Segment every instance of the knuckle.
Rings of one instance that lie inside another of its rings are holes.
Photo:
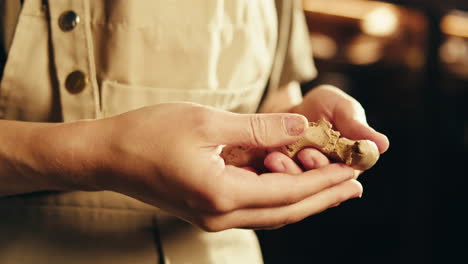
[[[332,172],[326,172],[324,171],[320,172],[321,176],[324,181],[324,185],[328,187],[333,186],[353,178],[354,174],[353,170],[350,168],[346,168],[346,171],[341,171],[343,170]],[[339,165],[337,166],[341,166],[343,165]]]
[[[252,115],[249,119],[249,126],[250,132],[249,134],[251,138],[251,141],[254,145],[259,146],[265,146],[266,144],[265,140],[268,130],[268,125],[266,121],[264,119],[257,115]]]
[[[366,113],[364,107],[355,99],[349,96],[346,96],[345,100],[341,103],[341,106],[349,111],[351,111],[352,118],[361,122],[366,123]]]
[[[234,210],[235,206],[234,202],[227,194],[222,188],[217,187],[213,186],[212,188],[208,188],[201,194],[201,199],[202,209],[210,213],[217,214],[224,214]]]
[[[348,102],[351,110],[352,108],[355,112],[357,118],[364,118],[366,115],[365,110],[361,104],[356,100],[354,98],[350,98]]]
[[[208,209],[212,212],[214,213],[221,214],[227,213],[233,210],[234,207],[233,204],[230,199],[221,197],[214,197],[214,198],[210,200],[209,207]]]
[[[201,107],[195,107],[192,112],[192,131],[193,131],[203,138],[208,138],[210,135],[209,130],[212,117],[212,116],[208,110]]]
[[[299,188],[292,188],[286,192],[281,202],[281,206],[286,206],[291,205],[296,203],[301,199],[304,194],[303,192],[300,192],[294,191],[298,189]],[[301,183],[296,183],[297,185]]]
[[[284,197],[281,200],[280,199],[276,205],[279,206],[283,207],[284,206],[289,206],[295,203],[294,199],[289,195]]]
[[[193,193],[184,199],[184,206],[190,210],[196,212],[204,213],[217,214],[221,213],[221,206],[217,200],[212,195],[208,195],[206,191],[200,191],[197,193]]]
[[[204,231],[209,232],[217,232],[222,231],[227,229],[227,227],[220,221],[215,217],[209,216],[203,216],[198,218],[195,224]]]
[[[199,182],[193,190],[187,194],[185,198],[186,204],[192,211],[201,212],[217,215],[225,214],[234,210],[238,204],[234,198],[234,196],[226,184],[223,180],[218,180],[218,177],[211,175],[208,181],[203,181]]]
[[[323,176],[325,181],[325,184],[328,186],[332,186],[340,182],[339,181],[336,176],[334,177],[328,176],[324,174]]]
[[[297,216],[292,215],[288,215],[278,224],[281,226],[283,226],[295,223],[301,220],[296,217]]]
[[[284,200],[283,199],[282,206],[286,206],[294,204],[296,201],[296,199],[291,195],[287,196]]]
[[[341,182],[342,182],[343,179],[342,179],[336,175],[331,174],[329,173],[321,172],[321,177],[322,177],[324,181],[324,185],[327,187],[333,186]]]

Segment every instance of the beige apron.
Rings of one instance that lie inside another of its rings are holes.
[[[293,80],[303,81],[312,78],[315,72],[311,62],[305,24],[299,1],[247,0],[224,1],[220,0],[195,1],[191,0],[25,0],[9,50],[7,63],[0,86],[0,118],[18,120],[47,122],[102,118],[145,106],[172,101],[190,101],[226,110],[244,113],[255,112],[269,80],[269,92]],[[234,229],[216,233],[207,233],[156,208],[120,194],[105,191],[101,192],[45,192],[14,196],[0,199],[0,263],[160,263],[163,259],[167,263],[263,263],[258,242],[253,231]]]

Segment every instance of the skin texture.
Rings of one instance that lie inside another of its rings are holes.
[[[110,190],[122,193],[161,208],[207,231],[218,231],[230,228],[277,228],[303,219],[349,199],[362,196],[362,186],[355,179],[355,173],[352,168],[339,164],[330,164],[327,158],[311,149],[304,149],[298,155],[301,165],[279,152],[267,153],[263,163],[271,171],[263,173],[226,164],[220,156],[222,147],[226,145],[240,145],[261,148],[273,148],[292,143],[302,136],[307,125],[306,113],[317,108],[298,105],[290,111],[300,113],[258,114],[245,115],[231,113],[189,103],[171,103],[152,106],[104,119],[58,124],[28,123],[13,121],[0,121],[0,195],[4,196],[41,190]],[[384,150],[389,144],[378,147]]]

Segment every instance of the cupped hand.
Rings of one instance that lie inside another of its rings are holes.
[[[384,153],[389,147],[389,140],[385,135],[376,131],[367,123],[364,109],[359,102],[338,88],[328,85],[324,85],[313,88],[310,92],[305,95],[302,103],[292,108],[289,112],[296,113],[306,116],[311,121],[316,121],[322,118],[332,123],[335,128],[340,132],[342,136],[355,140],[366,139],[373,141],[377,146],[380,153]]]
[[[304,116],[296,114],[236,114],[188,103],[168,103],[140,109],[109,118],[91,122],[86,131],[93,131],[90,145],[100,154],[93,159],[88,158],[88,163],[92,163],[98,173],[94,180],[95,189],[113,190],[133,197],[161,208],[208,231],[218,231],[230,228],[244,227],[253,228],[267,228],[276,227],[295,222],[349,199],[360,196],[362,192],[362,186],[353,179],[354,171],[349,167],[339,164],[328,164],[326,160],[319,169],[297,173],[268,173],[260,174],[237,167],[226,165],[220,155],[223,145],[238,145],[267,148],[289,144],[297,140],[302,134],[307,121]]]
[[[296,113],[306,116],[311,121],[316,121],[322,118],[332,123],[336,130],[340,132],[342,136],[356,140],[363,139],[367,139],[376,143],[380,153],[384,153],[389,147],[389,139],[384,135],[376,131],[368,125],[364,109],[359,102],[341,90],[335,87],[327,85],[323,85],[314,88],[304,96],[302,103],[291,108],[289,112]],[[307,148],[298,153],[298,159],[296,162],[279,153],[272,153],[265,159],[265,166],[275,172],[300,173],[304,170],[322,167],[326,158],[321,152]]]

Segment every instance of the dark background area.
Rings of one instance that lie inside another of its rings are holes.
[[[468,223],[465,213],[467,209],[466,167],[468,143],[468,73],[468,58],[462,58],[457,61],[451,60],[442,54],[451,40],[462,44],[451,49],[457,52],[468,45],[468,38],[449,36],[441,30],[441,20],[454,9],[468,11],[468,1],[416,0],[411,1],[393,1],[403,14],[399,37],[378,39],[384,51],[379,58],[370,63],[358,64],[349,61],[340,51],[353,43],[355,39],[348,36],[354,22],[334,20],[326,15],[306,12],[311,32],[333,36],[337,44],[337,54],[324,59],[317,55],[315,60],[319,73],[318,79],[302,85],[304,92],[319,84],[327,83],[339,86],[361,102],[365,108],[371,125],[388,136],[391,143],[390,149],[372,169],[359,178],[364,187],[363,198],[353,200],[297,223],[277,230],[257,231],[266,263],[463,263],[468,263],[466,227]]]

